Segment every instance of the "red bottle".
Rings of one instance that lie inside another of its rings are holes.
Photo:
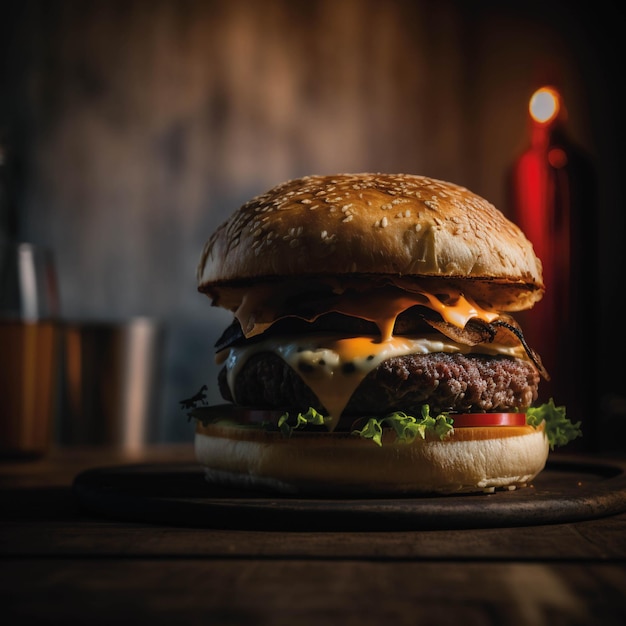
[[[557,405],[565,405],[569,419],[583,422],[584,447],[594,447],[593,422],[593,405],[597,406],[596,390],[597,346],[598,335],[596,322],[597,296],[595,289],[597,282],[596,205],[595,177],[590,159],[582,149],[569,139],[566,129],[567,116],[560,93],[554,87],[548,86],[537,90],[529,101],[530,146],[518,157],[512,168],[509,182],[511,217],[522,229],[533,244],[536,254],[542,261],[546,291],[543,299],[530,311],[516,314],[528,343],[540,354],[552,380],[540,383],[540,400],[545,401],[552,397]]]

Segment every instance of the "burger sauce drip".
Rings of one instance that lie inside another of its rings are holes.
[[[365,292],[353,290],[344,292],[323,312],[335,312],[367,320],[376,323],[379,329],[382,341],[388,340],[392,335],[396,319],[399,314],[415,305],[425,306],[440,314],[446,322],[463,328],[469,319],[477,317],[487,322],[495,320],[499,315],[495,312],[483,309],[455,289],[444,295],[449,303],[444,303],[440,298],[422,289],[415,288],[410,291],[393,287],[383,287]],[[246,292],[235,309],[235,314],[246,337],[250,338],[261,334],[275,322],[288,315],[280,311],[281,305],[277,305],[284,297],[277,288],[265,285]],[[298,316],[312,322],[317,316]]]
[[[416,305],[426,306],[439,314],[447,322],[463,329],[469,320],[477,317],[487,322],[491,322],[500,317],[498,313],[483,309],[461,294],[454,294],[449,298],[454,302],[447,305],[436,296],[425,291],[420,291],[409,294],[386,293],[375,299],[369,294],[352,295],[344,300],[335,310],[344,314],[364,319],[375,323],[380,331],[380,342],[389,341],[393,335],[393,331],[398,315]]]

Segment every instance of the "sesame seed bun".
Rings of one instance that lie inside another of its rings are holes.
[[[215,304],[231,309],[238,307],[244,289],[253,283],[311,276],[345,277],[354,280],[387,275],[404,280],[459,281],[464,292],[498,310],[517,311],[532,307],[544,293],[541,262],[535,255],[531,244],[518,227],[485,199],[458,185],[422,176],[402,174],[370,174],[366,173],[306,177],[286,182],[247,202],[219,227],[206,244],[197,271],[198,289],[211,297]]]

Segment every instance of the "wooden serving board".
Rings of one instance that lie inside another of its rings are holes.
[[[212,485],[205,480],[203,469],[200,465],[175,463],[130,465],[96,468],[84,471],[74,478],[73,492],[80,503],[91,513],[119,520],[192,527],[291,530],[405,530],[489,528],[564,523],[613,515],[626,511],[626,461],[589,458],[585,456],[552,456],[543,472],[527,488],[488,494],[376,498],[303,497],[254,492]]]

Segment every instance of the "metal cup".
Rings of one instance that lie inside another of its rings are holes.
[[[156,439],[158,427],[158,396],[160,389],[160,377],[163,329],[159,323],[149,318],[139,317],[119,322],[67,322],[63,329],[63,374],[61,388],[61,403],[57,438],[60,445],[104,445],[135,452]]]

